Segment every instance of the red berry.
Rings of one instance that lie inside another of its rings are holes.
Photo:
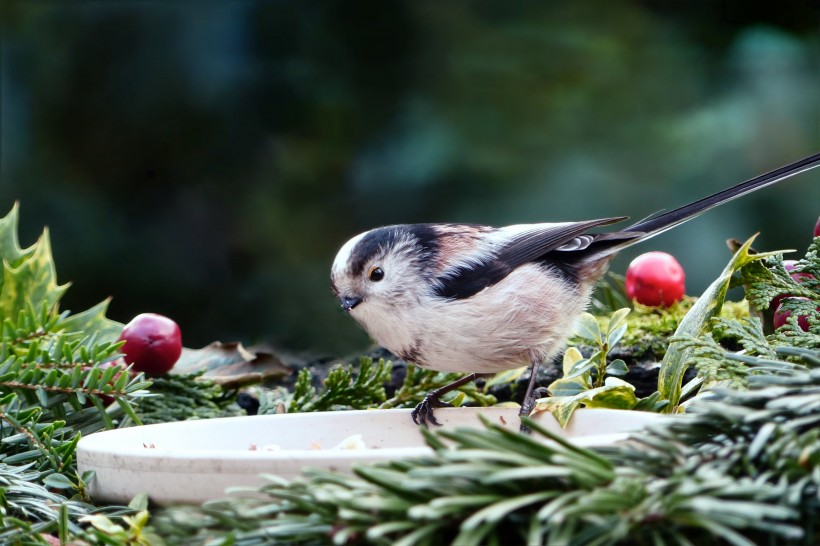
[[[812,274],[801,272],[791,273],[790,276],[795,282],[799,284],[803,282],[803,280],[813,278]],[[773,310],[777,309],[783,299],[790,296],[787,292],[774,297],[771,302],[769,308]],[[788,272],[793,271],[796,266],[797,262],[796,260],[784,260],[783,263],[784,269]]]
[[[179,326],[169,318],[161,315],[150,313],[144,313],[137,316],[125,326],[119,339],[127,341],[121,349],[126,363],[133,364],[134,370],[144,372],[151,375],[160,375],[168,372],[180,357],[182,349],[181,334]]]
[[[782,304],[776,309],[773,320],[773,322],[775,329],[779,328],[785,324],[786,324],[787,320],[791,315],[791,310],[783,309]],[[797,321],[799,328],[807,333],[809,329],[808,319],[806,315],[799,315]],[[794,298],[787,298],[798,300],[810,301],[809,298],[801,297]]]
[[[818,217],[818,219],[813,231],[813,236],[816,237],[820,237],[820,217]]]
[[[789,273],[793,280],[799,284],[804,280],[814,278],[811,274],[804,272]],[[792,272],[795,268],[797,264],[797,260],[783,260],[784,269],[788,272]]]
[[[685,293],[685,274],[683,268],[672,255],[662,252],[649,252],[639,256],[633,260],[627,269],[625,283],[627,295],[633,300],[641,304],[651,306],[669,306],[681,300]]]

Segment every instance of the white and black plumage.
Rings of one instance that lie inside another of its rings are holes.
[[[443,406],[439,396],[482,375],[532,364],[531,382],[521,411],[528,411],[538,365],[559,353],[578,316],[587,308],[593,284],[602,276],[612,255],[623,249],[674,227],[714,207],[820,165],[819,153],[679,208],[630,225],[620,231],[595,233],[590,230],[625,220],[624,216],[586,221],[516,225],[498,228],[465,224],[408,224],[377,228],[354,237],[339,250],[331,270],[331,285],[342,306],[378,343],[397,356],[422,367],[442,371],[471,373],[461,380],[429,394],[413,413],[414,422],[437,424],[432,409]]]

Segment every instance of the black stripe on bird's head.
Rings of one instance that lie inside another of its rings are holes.
[[[390,251],[405,254],[414,262],[428,262],[434,260],[438,250],[437,236],[433,227],[426,224],[416,224],[412,225],[401,225],[382,227],[364,233],[352,248],[347,259],[347,269],[350,274],[356,276],[363,274],[366,267],[376,261],[384,259]]]

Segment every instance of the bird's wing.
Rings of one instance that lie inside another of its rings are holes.
[[[541,261],[550,251],[560,251],[583,250],[600,237],[609,234],[593,235],[584,234],[589,229],[622,221],[625,217],[616,217],[579,222],[507,226],[482,235],[482,239],[484,243],[468,256],[462,256],[455,263],[450,262],[436,279],[435,292],[437,296],[452,299],[462,299],[470,297],[487,287],[497,283],[503,279],[516,268],[526,263]],[[638,236],[631,233],[629,237]]]
[[[506,229],[511,232],[507,241],[503,243],[497,253],[497,258],[507,264],[511,269],[529,262],[538,261],[551,251],[579,251],[588,248],[591,243],[608,234],[586,234],[585,232],[595,227],[613,224],[624,220],[628,217],[613,217],[579,222],[552,224],[535,224],[528,226],[512,226],[499,230],[502,234]]]

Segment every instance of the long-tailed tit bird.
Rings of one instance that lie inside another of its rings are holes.
[[[626,220],[623,216],[576,222],[525,224],[497,228],[477,225],[444,223],[399,225],[376,228],[351,238],[338,252],[331,270],[332,289],[343,307],[377,343],[403,359],[424,368],[452,372],[470,372],[466,377],[429,393],[411,414],[415,423],[437,423],[432,410],[445,405],[440,396],[479,377],[525,365],[533,367],[521,414],[529,413],[539,364],[552,358],[560,351],[576,320],[588,305],[593,285],[605,272],[609,261],[618,251],[672,228],[712,208],[820,165],[820,154],[816,154],[674,210],[648,218],[617,231],[590,233],[591,229]]]

